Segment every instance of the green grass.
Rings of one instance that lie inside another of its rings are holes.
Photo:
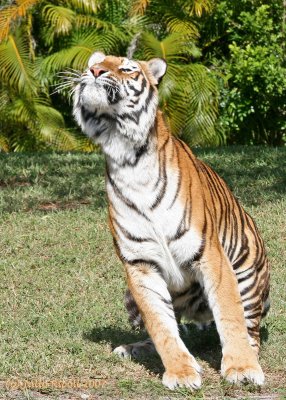
[[[253,215],[265,240],[272,266],[271,312],[264,321],[261,332],[262,340],[261,363],[266,374],[267,383],[261,390],[250,385],[235,387],[222,382],[218,372],[221,353],[218,337],[214,328],[202,333],[191,327],[189,336],[183,338],[204,369],[202,390],[194,394],[184,389],[170,392],[159,383],[164,369],[157,355],[137,361],[122,361],[111,354],[112,347],[143,338],[146,334],[131,332],[123,303],[125,284],[122,267],[115,254],[106,221],[106,203],[104,191],[104,158],[97,154],[64,154],[0,155],[0,270],[1,274],[0,289],[1,318],[0,323],[0,379],[2,383],[0,398],[35,399],[77,399],[83,393],[110,399],[162,399],[269,398],[286,396],[286,304],[285,233],[286,149],[233,147],[195,151],[199,156],[210,164],[223,176],[247,210]],[[87,390],[5,391],[4,381],[12,377],[21,379],[93,378],[104,376],[108,382],[99,388]]]

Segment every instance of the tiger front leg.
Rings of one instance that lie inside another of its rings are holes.
[[[174,312],[170,293],[168,292],[166,283],[158,272],[148,264],[143,263],[134,265],[129,264],[125,266],[127,275],[128,285],[143,318],[145,326],[161,358],[165,368],[165,372],[163,376],[163,384],[173,390],[176,386],[185,387],[196,389],[200,387],[201,383],[201,378],[199,373],[201,369],[197,362],[187,349],[180,337],[177,323]]]
[[[251,345],[249,339],[245,317],[237,281],[231,265],[220,244],[213,241],[211,246],[205,249],[205,253],[200,266],[206,294],[214,317],[222,346],[222,352],[223,356],[221,366],[221,373],[226,380],[232,383],[248,380],[258,385],[262,385],[264,381],[264,375],[258,361],[258,357],[257,353]]]

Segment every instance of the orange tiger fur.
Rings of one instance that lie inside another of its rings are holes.
[[[143,322],[152,340],[120,347],[115,350],[118,354],[137,354],[137,349],[146,348],[150,351],[155,347],[161,357],[166,370],[162,382],[171,389],[179,385],[198,389],[201,383],[199,365],[186,348],[179,335],[177,321],[183,316],[193,321],[204,322],[214,319],[221,340],[223,357],[221,371],[223,376],[231,382],[248,380],[261,385],[265,379],[258,361],[260,320],[269,307],[269,266],[262,240],[252,219],[243,209],[220,177],[208,166],[196,158],[186,144],[172,136],[158,107],[157,85],[167,68],[163,60],[155,59],[148,62],[138,62],[124,58],[109,56],[97,52],[91,57],[89,65],[75,91],[74,114],[81,128],[100,145],[106,155],[106,184],[109,203],[109,222],[117,252],[125,267],[128,285],[127,305],[132,312],[132,318],[139,325]]]

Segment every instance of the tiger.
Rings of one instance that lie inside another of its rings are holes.
[[[258,359],[260,344],[259,330],[261,319],[269,310],[269,263],[263,241],[253,220],[236,199],[222,178],[209,166],[197,158],[186,144],[172,133],[159,105],[158,87],[167,70],[167,62],[159,58],[143,61],[109,55],[96,51],[90,58],[75,87],[73,101],[73,116],[84,133],[102,148],[106,162],[106,188],[108,204],[108,220],[116,251],[124,266],[128,287],[126,303],[135,326],[144,326],[151,338],[141,342],[118,346],[113,352],[122,356],[136,356],[142,350],[159,352],[164,368],[162,383],[171,390],[179,386],[197,390],[201,385],[201,367],[184,343],[180,335],[179,324],[181,318],[203,324],[214,321],[218,332],[222,349],[221,372],[223,378],[232,383],[249,381],[257,385],[264,384],[264,375]]]

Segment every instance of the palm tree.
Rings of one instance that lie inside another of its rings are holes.
[[[16,5],[4,7],[0,12],[1,27],[0,32],[0,100],[0,150],[30,150],[42,148],[69,149],[93,149],[93,145],[81,136],[72,123],[68,99],[70,88],[63,83],[62,76],[68,69],[73,76],[86,67],[87,60],[95,49],[111,54],[135,53],[137,59],[149,59],[153,57],[162,57],[168,62],[169,68],[160,88],[161,106],[164,110],[174,133],[183,136],[193,144],[203,144],[216,143],[220,140],[214,130],[217,107],[217,87],[208,70],[195,60],[201,55],[195,43],[199,35],[196,20],[203,12],[208,12],[210,8],[209,0],[177,0],[177,7],[172,0],[138,0],[130,3],[117,0],[69,0],[64,3],[60,0],[41,1],[37,0],[16,0]],[[57,88],[57,93],[52,95],[55,90],[54,84]]]
[[[218,109],[218,88],[216,80],[208,69],[198,62],[201,53],[196,44],[199,35],[197,21],[202,14],[211,11],[211,2],[207,0],[157,0],[138,0],[133,3],[131,10],[131,15],[144,17],[144,29],[137,40],[137,48],[134,54],[145,58],[160,57],[165,59],[168,64],[167,74],[164,78],[160,87],[161,105],[167,117],[173,132],[183,138],[192,145],[220,144],[223,139],[215,129]]]
[[[84,69],[91,50],[96,49],[107,52],[112,49],[114,54],[122,54],[128,45],[127,52],[128,56],[140,59],[149,59],[155,57],[160,57],[166,60],[169,67],[160,88],[161,106],[168,118],[172,131],[176,134],[181,136],[191,144],[219,144],[223,138],[216,132],[215,123],[217,118],[218,100],[218,89],[216,81],[207,68],[195,61],[201,54],[195,44],[199,35],[196,20],[202,13],[210,11],[211,3],[207,0],[198,0],[190,1],[178,0],[175,8],[173,0],[138,0],[130,3],[129,14],[132,18],[126,19],[126,13],[128,7],[124,9],[113,1],[105,3],[105,8],[97,15],[97,19],[93,22],[97,30],[87,35],[85,31],[75,41],[73,36],[68,48],[55,53],[45,59],[42,64],[44,71],[56,72],[68,67],[80,70]],[[109,13],[117,18],[108,18],[108,23],[106,17]],[[55,28],[55,19],[50,18],[50,22]],[[105,36],[100,35],[102,30]],[[91,17],[89,23],[93,23]]]
[[[59,111],[59,103],[62,99],[50,97],[55,88],[50,86],[58,81],[54,73],[68,67],[79,69],[83,69],[95,48],[110,52],[116,47],[124,45],[125,36],[124,29],[120,25],[123,13],[122,8],[116,6],[115,2],[111,1],[107,2],[104,10],[98,11],[99,4],[94,1],[70,0],[64,8],[60,1],[48,2],[42,2],[35,0],[17,0],[16,5],[4,7],[0,12],[0,21],[4,21],[0,30],[0,76],[1,80],[0,89],[0,149],[7,151],[15,151],[51,148],[63,150],[85,149],[89,150],[95,148],[87,139],[79,135],[74,127],[67,128],[64,118],[65,112]],[[64,48],[55,52],[60,39]],[[46,58],[43,53],[51,53]],[[36,13],[37,19],[33,18]]]
[[[180,136],[185,140],[192,145],[198,145],[218,144],[220,140],[215,129],[215,122],[217,117],[218,99],[218,90],[216,82],[208,70],[201,64],[193,62],[189,63],[189,58],[196,59],[200,54],[199,49],[195,46],[193,42],[186,42],[185,36],[175,33],[171,33],[162,40],[158,40],[155,36],[150,33],[143,33],[139,44],[138,45],[138,50],[143,52],[144,59],[150,59],[154,57],[164,58],[168,64],[167,73],[159,87],[160,99],[160,105],[167,117],[168,121],[173,133]]]

